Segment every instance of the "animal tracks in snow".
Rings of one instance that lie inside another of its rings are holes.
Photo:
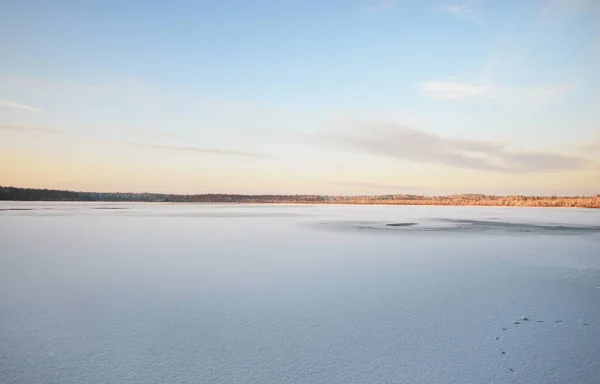
[[[512,322],[512,326],[508,326],[500,328],[500,332],[521,331],[529,327],[560,327],[564,325],[579,325],[582,327],[589,327],[592,325],[588,322],[576,323],[572,324],[566,323],[561,319],[552,320],[548,321],[540,319],[530,320],[530,318],[526,316],[522,316],[517,320]],[[504,359],[508,359],[511,354],[506,351],[512,349],[507,338],[503,338],[499,335],[495,337],[495,341],[499,342],[497,345],[499,349],[499,355]],[[510,361],[506,360],[506,364],[508,372],[515,374],[517,373],[516,369],[510,366]],[[518,351],[512,353],[518,357]]]

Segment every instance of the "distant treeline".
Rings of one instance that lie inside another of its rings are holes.
[[[600,194],[595,196],[566,197],[550,196],[500,196],[477,194],[465,194],[445,196],[427,196],[408,194],[399,194],[375,196],[335,196],[313,195],[243,195],[221,194],[197,194],[191,195],[147,193],[116,193],[94,192],[78,192],[74,191],[4,187],[0,187],[0,200],[9,201],[67,201],[138,202],[177,202],[200,203],[295,203],[354,204],[424,205],[487,206],[511,206],[600,208]]]

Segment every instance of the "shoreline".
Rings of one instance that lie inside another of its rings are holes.
[[[600,204],[591,206],[583,205],[562,205],[542,204],[538,205],[516,204],[471,203],[457,204],[459,203],[447,204],[434,202],[426,203],[404,202],[384,202],[380,201],[374,202],[205,202],[183,201],[150,201],[116,200],[97,200],[93,201],[85,200],[0,200],[0,203],[77,203],[97,204],[99,203],[108,204],[131,204],[129,203],[155,205],[159,204],[180,205],[280,205],[335,205],[340,206],[344,205],[351,206],[408,206],[449,207],[487,207],[510,208],[552,208],[556,209],[560,208],[593,209],[600,209]]]
[[[290,195],[252,195],[230,194],[175,194],[153,193],[109,192],[90,192],[9,187],[0,187],[0,201],[45,202],[116,202],[123,203],[132,202],[155,203],[202,203],[225,204],[312,204],[335,205],[392,205],[437,206],[530,207],[551,208],[600,208],[600,194],[593,196],[526,196],[522,195],[504,196],[477,194],[459,194],[443,196],[431,196],[408,194],[392,194],[373,196]]]

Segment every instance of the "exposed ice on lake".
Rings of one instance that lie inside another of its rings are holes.
[[[492,232],[515,233],[538,234],[568,235],[577,234],[600,234],[600,226],[592,225],[517,223],[513,222],[459,219],[445,218],[423,220],[421,223],[408,222],[406,223],[389,223],[373,221],[340,221],[324,222],[321,224],[342,230],[347,229],[378,230],[395,231],[414,232],[424,231],[445,232]]]
[[[253,205],[81,203],[0,203],[0,384],[9,383],[369,383],[600,383],[600,210],[478,207]]]

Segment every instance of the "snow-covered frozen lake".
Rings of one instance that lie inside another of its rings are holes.
[[[441,383],[600,383],[600,210],[568,209],[370,206],[125,204],[119,203],[4,203],[0,203],[0,383],[46,384],[55,383]]]

